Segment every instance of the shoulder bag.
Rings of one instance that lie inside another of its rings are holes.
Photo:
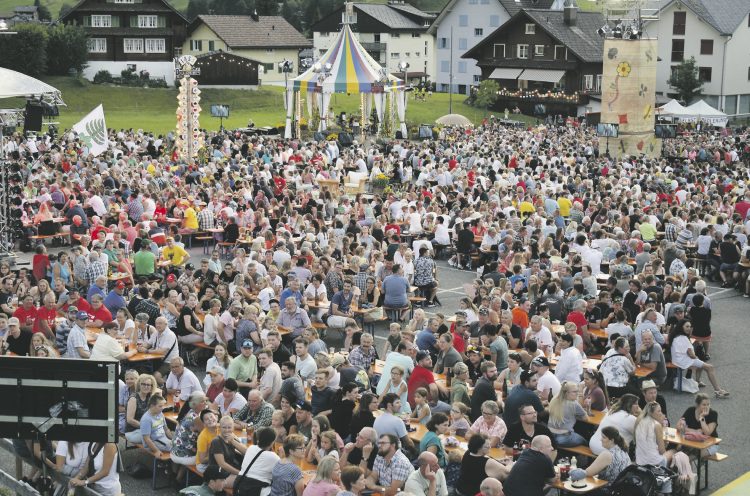
[[[261,450],[255,456],[242,474],[236,478],[233,487],[233,494],[244,496],[260,496],[262,489],[269,486],[270,484],[258,480],[251,477],[247,477],[247,473],[258,458],[265,450]]]

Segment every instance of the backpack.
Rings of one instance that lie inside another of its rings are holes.
[[[624,469],[610,485],[610,494],[613,496],[651,496],[657,491],[657,480],[649,465],[642,466],[636,465],[630,465]]]

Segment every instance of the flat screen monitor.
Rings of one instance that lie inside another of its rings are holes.
[[[619,135],[619,124],[603,123],[598,123],[597,126],[597,135],[600,137],[606,137],[617,138]]]
[[[655,138],[676,138],[676,126],[669,124],[655,124]]]
[[[213,104],[210,109],[211,116],[217,118],[229,118],[229,105]]]

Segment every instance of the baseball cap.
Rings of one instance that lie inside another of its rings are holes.
[[[79,320],[88,320],[89,316],[87,312],[83,311],[79,311],[76,315],[76,319]]]
[[[590,294],[586,294],[583,296],[583,300],[588,301],[597,299],[596,298],[594,295]]]
[[[467,317],[467,313],[464,311],[459,311],[461,310],[457,311],[456,310],[455,315],[458,317]]]
[[[472,353],[479,353],[479,351],[477,348],[477,347],[471,345],[466,348],[466,352],[467,354]]]
[[[651,304],[655,304],[657,302],[652,298],[648,298],[645,303],[647,305]]]
[[[174,282],[176,279],[175,275],[173,274],[169,274],[166,279],[167,282]]]
[[[247,339],[242,342],[242,348],[248,348],[252,349],[254,346],[253,342],[251,340]]]
[[[345,357],[341,354],[339,353],[335,353],[331,360],[331,366],[335,368],[341,365],[346,361]]]
[[[682,304],[673,304],[674,312],[685,312],[685,306]]]
[[[71,304],[68,308],[67,312],[68,314],[72,313],[76,313],[78,312],[78,308],[76,306],[72,305]]]
[[[623,302],[623,298],[620,296],[616,296],[612,298],[613,303],[621,303]]]
[[[549,362],[546,357],[542,356],[537,356],[539,357],[534,358],[531,363],[533,365],[549,367],[550,366]]]
[[[359,267],[360,271],[365,271],[369,268],[369,264],[367,263],[361,263]]]
[[[424,359],[430,356],[429,352],[422,350],[421,350],[417,352],[416,357],[416,362],[419,362]]]
[[[641,386],[641,389],[645,391],[645,390],[657,387],[654,381],[652,380],[644,380]]]
[[[298,408],[299,409],[305,411],[312,412],[312,407],[309,401],[304,401],[297,404]]]
[[[188,270],[194,270],[195,268],[194,264],[190,263],[189,263],[185,265],[185,269]]]
[[[9,327],[11,325],[20,326],[20,322],[19,319],[15,317],[10,317],[12,318],[8,319],[8,323]]]

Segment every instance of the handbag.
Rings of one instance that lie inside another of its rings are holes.
[[[255,456],[242,474],[235,479],[233,486],[233,494],[245,496],[260,496],[261,490],[264,488],[269,486],[270,484],[258,480],[251,477],[247,477],[248,472],[254,463],[263,452],[261,449]]]
[[[705,434],[693,431],[689,431],[691,432],[687,432],[682,436],[687,440],[701,442],[705,441],[710,437],[706,435]]]

